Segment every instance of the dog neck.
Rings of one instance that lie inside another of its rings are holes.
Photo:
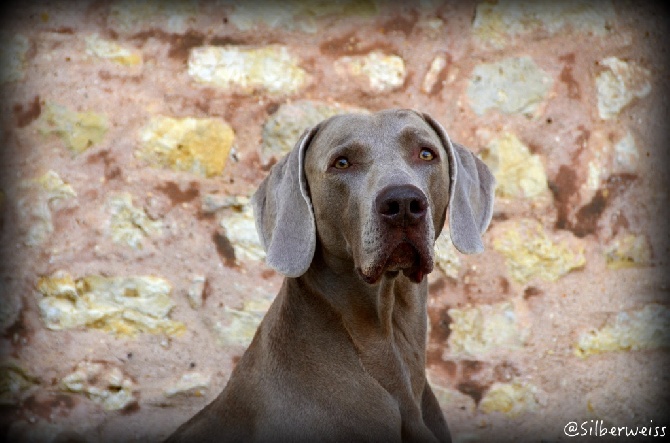
[[[353,346],[363,367],[398,403],[404,424],[411,427],[422,422],[420,405],[426,382],[425,369],[425,357],[427,320],[426,313],[427,283],[425,277],[421,283],[413,283],[401,273],[386,273],[375,286],[366,283],[353,271],[353,263],[335,259],[324,260],[323,256],[317,253],[309,270],[299,278],[286,278],[280,297],[291,297],[291,303],[279,303],[285,306],[301,304],[304,315],[314,315],[321,324],[337,319],[341,326],[340,333],[333,336],[349,337],[343,341],[334,338],[333,349],[325,352],[333,352],[340,346]]]
[[[398,379],[391,375],[409,374],[410,379],[403,382],[406,386],[395,393],[407,401],[419,399],[425,383],[425,355],[427,320],[426,313],[427,283],[425,278],[421,283],[413,283],[401,273],[386,273],[375,286],[366,283],[353,271],[353,263],[320,254],[317,247],[317,253],[309,270],[302,276],[296,279],[289,279],[304,292],[309,292],[309,297],[316,297],[323,300],[322,306],[326,306],[341,319],[342,328],[355,348],[363,364],[370,374],[389,390],[398,385]],[[389,367],[395,367],[393,372]]]
[[[371,336],[387,339],[393,339],[394,335],[400,333],[406,336],[412,336],[421,341],[416,349],[425,349],[427,284],[425,277],[421,283],[413,283],[401,272],[386,272],[376,284],[367,284],[354,270],[353,261],[324,254],[317,248],[312,265],[304,275],[299,278],[305,286],[323,298],[328,304],[342,319],[343,324],[353,339]]]

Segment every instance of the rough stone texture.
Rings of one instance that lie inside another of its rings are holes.
[[[260,260],[265,258],[265,252],[261,246],[260,239],[257,232],[252,210],[250,205],[244,207],[241,211],[236,211],[229,215],[222,217],[220,224],[224,230],[226,236],[233,246],[235,251],[235,256],[247,260]]]
[[[562,241],[552,240],[539,222],[528,219],[520,219],[514,221],[506,222],[504,227],[500,228],[502,233],[496,237],[493,243],[494,248],[505,256],[510,275],[519,282],[525,283],[535,279],[541,279],[549,281],[555,281],[572,270],[582,267],[586,261],[584,254],[583,247],[578,244],[574,246],[569,244],[569,239]]]
[[[263,162],[268,162],[273,159],[277,160],[288,153],[293,147],[304,131],[314,126],[323,120],[336,115],[351,112],[367,112],[366,110],[345,106],[335,103],[324,103],[307,100],[282,104],[267,120],[263,126],[261,150]]]
[[[241,48],[233,46],[217,47],[208,47],[194,48],[191,52],[188,63],[188,73],[196,81],[203,84],[215,86],[224,89],[239,90],[244,93],[265,92],[278,95],[292,94],[298,92],[307,80],[306,73],[299,65],[295,57],[291,55],[285,46],[272,46],[257,48]]]
[[[165,389],[164,394],[167,398],[179,395],[183,395],[202,396],[204,391],[209,387],[211,377],[197,372],[185,373],[173,386],[171,386]]]
[[[488,109],[497,109],[506,114],[520,113],[531,116],[535,114],[539,106],[544,100],[553,83],[552,79],[528,56],[522,57],[506,58],[497,62],[478,65],[473,70],[468,89],[468,96],[473,110],[479,115],[483,115]]]
[[[126,66],[134,66],[142,63],[142,59],[141,54],[131,49],[119,45],[114,42],[100,38],[100,36],[96,34],[92,34],[86,38],[86,52],[90,55],[104,59],[109,59],[116,63]]]
[[[670,185],[667,119],[667,13],[662,2],[590,1],[405,2],[296,0],[279,4],[256,1],[99,1],[19,2],[5,8],[0,25],[0,360],[0,439],[7,441],[159,441],[220,393],[283,279],[263,263],[248,200],[273,163],[292,147],[303,130],[334,113],[407,107],[427,112],[443,124],[453,140],[468,147],[495,167],[500,184],[491,226],[484,236],[485,252],[474,257],[458,254],[445,236],[438,240],[435,270],[429,275],[427,371],[456,441],[563,441],[565,423],[600,419],[607,426],[661,424],[669,414],[667,316]],[[171,288],[157,319],[117,301],[131,298],[117,292],[136,276],[159,276]],[[47,298],[75,319],[94,318],[87,300],[102,300],[118,309],[102,322],[55,330],[45,323],[40,306]],[[388,90],[376,92],[366,74],[355,75],[341,60],[363,60],[371,54],[394,56]],[[102,365],[98,378],[71,392],[60,382],[77,371],[81,380],[89,371],[77,363]],[[68,271],[70,282],[46,298],[38,286],[60,269]],[[95,392],[123,393],[130,402],[124,410],[106,410]],[[222,85],[189,74],[190,64],[207,54],[210,64],[195,64],[198,75],[241,74]],[[83,284],[94,275],[107,283],[90,292]],[[142,136],[155,125],[148,152]],[[259,63],[226,65],[224,60],[254,60]]]
[[[40,279],[37,286],[42,296],[38,302],[41,316],[47,328],[55,330],[84,327],[100,329],[119,335],[133,336],[141,332],[175,334],[183,332],[185,325],[180,322],[170,320],[168,316],[174,305],[170,296],[172,288],[167,280],[154,276],[116,277],[88,276],[75,280],[66,271],[58,271],[51,275]]]
[[[22,367],[18,361],[11,359],[5,359],[0,364],[0,406],[17,406],[27,397],[26,392],[40,383],[39,379],[32,375],[26,369]]]
[[[192,279],[187,291],[187,295],[190,306],[194,309],[200,309],[203,305],[203,301],[206,285],[207,284],[205,276],[197,276]]]
[[[43,115],[43,120],[44,124],[41,131],[45,134],[54,133],[61,137],[67,148],[71,150],[74,154],[79,154],[93,145],[100,142],[107,131],[107,121],[105,116],[94,112],[76,112],[57,104],[49,103]]]
[[[594,144],[593,155],[593,159],[588,162],[588,175],[585,186],[590,192],[588,193],[589,197],[593,197],[593,192],[602,187],[604,181],[613,174],[637,174],[640,161],[640,152],[636,144],[634,135],[630,132],[626,132],[621,138],[614,143],[609,140]],[[601,134],[595,134],[599,138],[604,136]]]
[[[638,310],[619,312],[601,328],[581,334],[575,347],[575,354],[581,357],[586,357],[604,352],[631,350],[653,349],[670,346],[670,309],[662,305],[654,304],[649,304]]]
[[[318,29],[318,23],[317,18],[325,16],[334,15],[342,18],[352,16],[371,16],[377,12],[376,2],[368,0],[348,0],[335,3],[318,1],[291,0],[277,4],[270,2],[246,2],[242,3],[234,1],[225,2],[233,6],[230,16],[231,22],[239,29],[244,31],[256,29],[263,25],[273,28],[282,28],[290,31],[297,30],[307,33],[316,33]]]
[[[25,243],[30,246],[37,246],[46,240],[54,231],[52,211],[62,209],[69,201],[77,196],[72,186],[64,182],[55,171],[50,170],[37,179],[24,181],[20,185],[23,193],[18,201],[18,206],[23,230],[25,234]]]
[[[455,308],[449,309],[448,314],[452,321],[450,325],[451,334],[449,335],[448,350],[449,355],[473,358],[480,358],[486,354],[495,351],[519,348],[523,346],[527,338],[529,331],[524,306],[518,302],[508,301],[491,305],[481,305],[460,309]]]
[[[159,220],[151,220],[144,210],[133,205],[133,198],[128,192],[111,195],[107,201],[107,207],[110,214],[108,232],[115,243],[124,244],[135,249],[142,249],[146,241],[147,237],[158,236],[162,233],[162,222]]]
[[[644,266],[648,266],[652,261],[651,247],[645,235],[636,235],[628,234],[616,238],[607,246],[605,251],[607,266],[611,269],[619,269],[629,267]]]
[[[345,77],[349,76],[363,78],[367,78],[367,85],[370,91],[374,93],[385,93],[401,87],[404,83],[406,76],[406,71],[403,59],[396,55],[388,55],[378,51],[374,51],[364,56],[346,56],[339,59],[335,62],[335,70]]]
[[[257,328],[270,305],[270,300],[261,298],[256,300],[252,298],[244,302],[243,307],[239,309],[224,307],[224,315],[225,321],[216,323],[213,328],[218,337],[219,344],[223,346],[229,345],[236,346],[248,346],[253,338]]]
[[[110,4],[108,18],[110,27],[117,32],[138,32],[152,29],[158,22],[167,32],[183,33],[191,28],[198,10],[197,2],[193,0],[178,1],[174,0],[163,1],[159,0],[151,0],[140,2],[136,2],[132,0],[115,0]]]
[[[74,371],[63,378],[60,383],[64,389],[71,392],[83,394],[95,402],[100,404],[107,410],[121,410],[137,402],[134,393],[134,383],[122,373],[118,367],[97,362],[83,361],[77,365]]]
[[[598,95],[598,109],[600,117],[604,119],[610,119],[615,116],[634,99],[644,97],[651,92],[651,85],[649,81],[650,74],[648,70],[633,62],[626,62],[614,57],[608,57],[600,61],[600,65],[605,68],[596,78],[596,84]]]
[[[222,172],[233,144],[234,136],[233,130],[226,122],[213,118],[187,118],[179,119],[163,116],[154,116],[141,132],[140,139],[143,145],[137,152],[137,156],[156,166],[194,173],[209,177],[220,174]]]
[[[434,89],[438,83],[439,79],[440,73],[443,72],[447,65],[447,61],[446,56],[442,55],[437,55],[432,61],[430,65],[429,69],[424,78],[423,82],[421,86],[421,91],[426,94],[430,94]]]
[[[435,243],[435,263],[444,273],[447,276],[454,279],[458,278],[461,266],[460,254],[451,241],[449,230],[445,228],[438,238]]]
[[[529,150],[514,134],[504,133],[502,136],[492,141],[482,153],[481,158],[490,168],[496,179],[496,196],[510,198],[521,198],[532,199],[548,191],[546,174],[540,156],[531,154]]]
[[[519,40],[517,37],[535,33],[552,35],[561,31],[570,32],[577,32],[582,35],[587,34],[606,35],[610,25],[615,19],[614,9],[609,1],[591,2],[580,0],[571,0],[556,2],[543,0],[539,1],[517,0],[504,0],[493,3],[483,2],[477,5],[476,14],[473,24],[474,33],[480,40],[495,47],[501,48]]]
[[[516,417],[522,413],[536,408],[538,404],[534,392],[536,388],[525,383],[519,382],[511,383],[496,383],[489,388],[479,405],[479,409],[487,414],[495,411],[504,413],[512,417]]]

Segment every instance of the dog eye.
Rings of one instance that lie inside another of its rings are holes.
[[[419,158],[425,161],[430,161],[434,159],[435,157],[434,153],[430,150],[425,148],[421,150],[419,154]]]
[[[338,157],[335,161],[333,165],[336,169],[347,169],[350,165],[350,164],[349,160],[345,157]]]

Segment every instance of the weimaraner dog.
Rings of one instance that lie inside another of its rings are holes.
[[[464,254],[483,251],[481,236],[492,219],[494,180],[488,168],[468,150],[450,140],[442,126],[427,115],[408,110],[389,110],[371,114],[347,114],[333,117],[306,131],[291,152],[276,164],[252,198],[257,227],[270,266],[287,277],[249,347],[236,366],[223,393],[175,432],[168,441],[351,442],[355,441],[412,442],[451,441],[447,424],[425,374],[427,278],[434,266],[433,247],[448,214],[452,243]]]

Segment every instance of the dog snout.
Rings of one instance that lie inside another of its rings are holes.
[[[412,185],[399,185],[385,188],[378,195],[376,199],[376,209],[379,216],[387,223],[394,227],[399,227],[412,226],[421,222],[426,216],[428,204],[425,194],[419,189]]]

